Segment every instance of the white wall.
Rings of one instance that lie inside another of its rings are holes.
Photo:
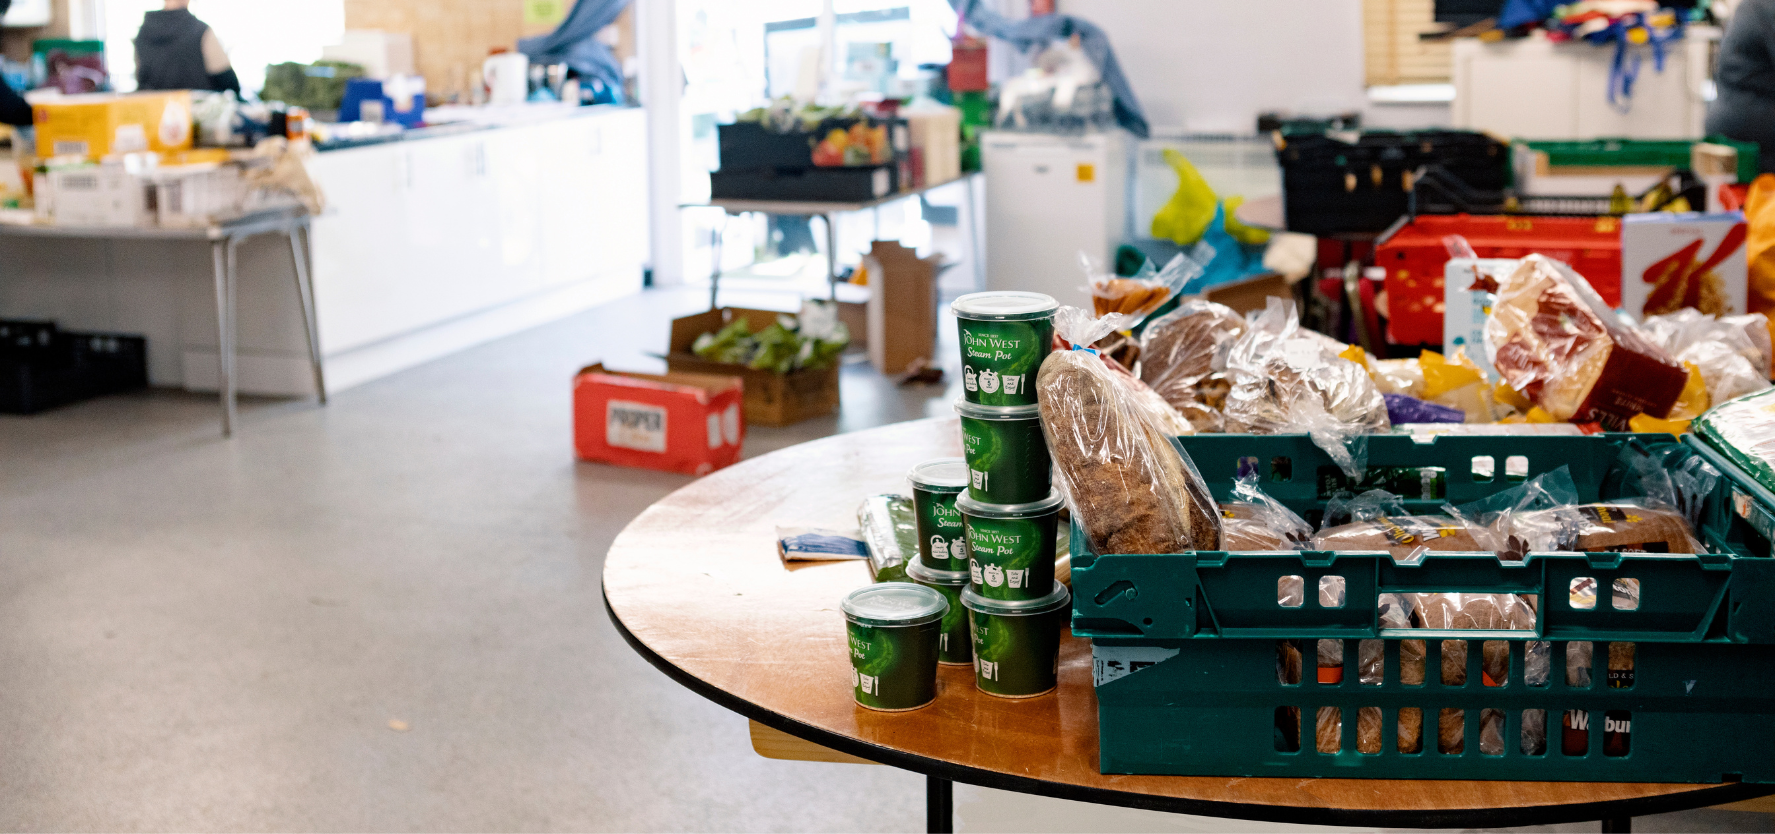
[[[1271,109],[1316,114],[1362,110],[1366,123],[1378,127],[1412,127],[1448,124],[1448,106],[1368,105],[1363,84],[1361,0],[1237,0],[1060,0],[1059,10],[1089,20],[1105,29],[1154,130],[1243,133],[1253,131],[1257,114]]]

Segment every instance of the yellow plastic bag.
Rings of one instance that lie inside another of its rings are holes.
[[[1670,421],[1686,421],[1699,416],[1711,406],[1711,401],[1704,378],[1698,365],[1692,362],[1683,362],[1688,372],[1688,378],[1677,401],[1670,410],[1666,419]]]
[[[1212,189],[1189,160],[1173,149],[1166,149],[1162,154],[1178,175],[1179,183],[1178,188],[1164,206],[1157,211],[1152,221],[1151,230],[1154,237],[1170,240],[1182,246],[1189,246],[1199,242],[1214,217],[1218,201]]]
[[[1757,177],[1750,186],[1744,211],[1748,226],[1746,249],[1748,264],[1748,312],[1759,312],[1769,316],[1771,333],[1775,338],[1775,175],[1763,174]]]

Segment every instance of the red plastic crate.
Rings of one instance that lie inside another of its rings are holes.
[[[1442,239],[1449,235],[1462,235],[1480,258],[1519,258],[1535,252],[1570,264],[1612,306],[1619,306],[1621,273],[1620,218],[1612,216],[1586,217],[1476,216],[1462,215],[1422,215],[1414,218],[1376,246],[1373,263],[1388,270],[1385,280],[1389,315],[1388,340],[1396,344],[1439,344],[1443,343],[1444,273],[1449,256]]]

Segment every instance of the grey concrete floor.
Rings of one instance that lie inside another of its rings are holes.
[[[689,478],[574,462],[570,445],[569,379],[576,367],[601,359],[618,368],[649,369],[672,316],[701,309],[707,296],[686,289],[634,297],[340,394],[326,409],[301,401],[248,400],[234,440],[219,440],[212,398],[163,392],[106,398],[31,418],[0,419],[0,830],[553,831],[902,831],[922,828],[922,777],[888,768],[767,761],[751,752],[743,719],[679,687],[631,652],[606,619],[598,589],[604,550],[632,516]],[[1106,809],[958,786],[957,809],[962,830],[1274,830],[1270,826]],[[946,387],[896,389],[862,364],[843,371],[844,414],[780,430],[753,428],[746,449],[751,456],[815,437],[948,411]],[[1763,815],[1707,812],[1647,820],[1642,830],[1756,830],[1770,827]],[[740,293],[723,303],[788,306],[783,298]]]

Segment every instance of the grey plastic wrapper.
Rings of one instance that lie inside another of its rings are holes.
[[[1238,313],[1223,305],[1198,299],[1185,301],[1172,311],[1150,321],[1142,334],[1139,367],[1139,377],[1200,431],[1222,431],[1225,421],[1222,411],[1230,384],[1225,377],[1226,359],[1232,345],[1247,329],[1246,321]]]
[[[1107,366],[1094,351],[1077,348],[1052,352],[1041,365],[1036,384],[1039,409],[1057,483],[1072,509],[1074,524],[1081,526],[1096,553],[1175,553],[1190,550],[1217,550],[1220,538],[1220,512],[1166,428],[1166,418],[1133,390],[1138,381]],[[1089,345],[1123,326],[1128,316],[1112,315],[1096,320],[1078,308],[1062,307],[1056,315],[1056,333],[1071,345]]]
[[[1718,404],[1740,396],[1769,388],[1768,373],[1768,333],[1765,318],[1758,314],[1720,319],[1686,308],[1669,314],[1648,317],[1639,328],[1648,340],[1665,349],[1680,362],[1693,364],[1699,369],[1712,403]],[[1753,334],[1757,318],[1763,318],[1760,343]]]
[[[907,581],[905,570],[908,559],[917,552],[917,536],[912,501],[904,496],[890,494],[869,496],[858,508],[857,518],[861,535],[869,551],[870,572],[877,582]]]
[[[1775,376],[1775,346],[1772,346],[1769,320],[1764,313],[1750,313],[1748,314],[1722,317],[1720,321],[1742,329],[1751,343],[1758,351],[1760,362],[1755,363],[1757,368],[1765,378]]]
[[[1336,355],[1324,338],[1301,328],[1292,302],[1274,298],[1230,349],[1227,363],[1232,385],[1226,397],[1226,431],[1259,434],[1307,433],[1347,475],[1358,478],[1366,465],[1366,434],[1384,432],[1390,427],[1385,402],[1366,369]]]

